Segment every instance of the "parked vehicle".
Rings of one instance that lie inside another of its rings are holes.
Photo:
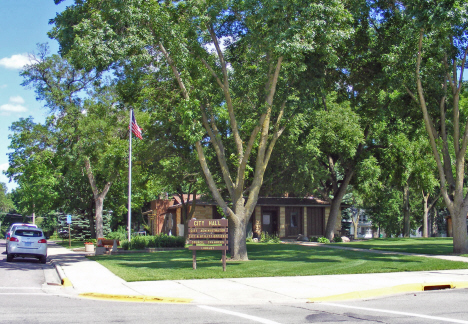
[[[37,225],[33,224],[21,223],[13,223],[15,224],[11,224],[9,228],[6,232],[5,237],[6,240],[8,240],[12,232],[13,231],[19,226],[27,226],[37,228]]]
[[[46,263],[47,259],[47,241],[42,230],[40,228],[29,226],[19,226],[14,228],[9,238],[6,242],[7,250],[7,262],[11,262],[16,257],[26,258],[25,257],[37,258],[42,263]]]
[[[7,243],[11,235],[11,233],[13,233],[17,227],[21,226],[25,226],[35,228],[37,228],[37,225],[33,224],[21,223],[12,223],[6,232],[5,237]],[[6,251],[8,254],[8,243],[6,246]]]

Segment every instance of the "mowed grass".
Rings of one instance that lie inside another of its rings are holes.
[[[192,269],[192,252],[187,250],[168,251],[152,253],[127,254],[90,257],[109,269],[115,274],[127,281],[179,280],[186,279],[261,277],[325,275],[414,271],[440,270],[447,269],[468,269],[468,263],[447,261],[430,258],[399,255],[389,255],[364,252],[359,252],[319,247],[304,246],[289,244],[247,244],[250,261],[240,262],[228,260],[226,273],[222,271],[221,251],[197,251],[197,270]]]
[[[396,238],[374,239],[345,243],[337,243],[340,245],[347,247],[376,250],[380,250],[411,253],[441,255],[449,255],[453,253],[453,240],[451,237],[445,238],[440,238]]]

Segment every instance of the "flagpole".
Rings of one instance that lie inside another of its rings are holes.
[[[128,240],[130,243],[131,239],[131,194],[132,164],[132,117],[133,111],[131,108],[130,112],[129,125],[129,165],[128,196]]]

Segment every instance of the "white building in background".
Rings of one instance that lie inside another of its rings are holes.
[[[369,217],[364,213],[359,213],[357,230],[357,234],[354,233],[355,228],[353,225],[351,228],[351,234],[355,237],[353,238],[358,238],[369,239],[375,237],[373,231],[372,227],[372,223]]]

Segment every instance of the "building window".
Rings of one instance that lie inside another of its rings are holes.
[[[291,215],[290,227],[293,228],[298,227],[298,213],[296,212],[292,212]]]

